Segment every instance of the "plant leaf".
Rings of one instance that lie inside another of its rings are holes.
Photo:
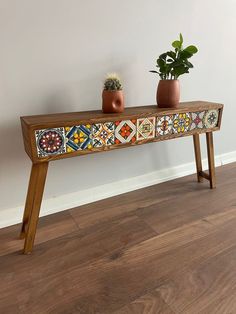
[[[185,59],[190,58],[194,55],[185,49],[181,51],[180,50],[179,57],[181,59]]]
[[[180,66],[175,67],[172,72],[173,72],[174,75],[178,77],[179,76],[186,73],[189,73],[189,71],[188,67],[187,67],[183,65],[178,65]]]
[[[198,50],[196,46],[191,45],[187,47],[183,50],[188,52],[190,52],[188,53],[194,54],[198,52]]]
[[[183,43],[183,37],[181,33],[180,33],[179,37],[180,37],[181,46]]]
[[[182,45],[180,41],[178,40],[177,40],[172,43],[172,47],[177,48],[175,49],[180,49]]]
[[[158,66],[161,67],[165,66],[165,60],[161,59],[158,59],[157,62]]]
[[[152,70],[151,70],[148,72],[155,73],[159,74],[159,72]]]
[[[176,58],[176,53],[172,51],[168,51],[167,53],[167,57],[168,56],[175,60]]]
[[[187,68],[193,68],[193,64],[187,60],[184,60],[185,65],[189,67]]]
[[[161,54],[157,60],[161,59],[164,60],[166,59],[167,55],[167,53],[162,53],[164,54]]]
[[[183,65],[183,60],[179,60],[181,59],[177,60],[176,61],[172,63],[172,66],[173,68]]]

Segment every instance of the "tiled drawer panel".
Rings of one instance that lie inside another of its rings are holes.
[[[80,125],[67,127],[60,127],[51,129],[35,130],[36,144],[38,157],[45,157],[59,154],[68,153],[81,150],[89,150],[100,147],[128,143],[133,143],[142,140],[154,139],[156,137],[160,137],[189,132],[195,129],[208,129],[216,127],[218,125],[219,115],[219,110],[209,110],[197,112],[188,112],[169,115],[157,116],[153,116],[137,119],[101,123]]]

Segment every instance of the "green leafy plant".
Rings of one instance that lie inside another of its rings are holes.
[[[183,48],[183,37],[181,33],[179,36],[179,40],[175,40],[172,44],[173,50],[168,51],[164,53],[159,56],[156,62],[157,71],[148,71],[150,72],[158,74],[162,80],[176,80],[179,76],[189,72],[189,68],[193,68],[193,64],[189,60],[194,54],[198,52],[197,47],[193,45]]]
[[[122,90],[122,85],[120,79],[116,73],[111,73],[113,74],[108,74],[104,82],[104,90],[113,91],[117,91]]]

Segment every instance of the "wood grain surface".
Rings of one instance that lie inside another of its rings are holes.
[[[53,114],[49,114],[29,116],[24,116],[21,118],[25,123],[28,127],[36,129],[63,126],[72,126],[81,121],[81,125],[83,122],[90,123],[95,123],[98,121],[113,121],[144,117],[155,114],[161,115],[190,111],[198,111],[212,109],[222,109],[223,105],[222,104],[204,101],[191,101],[189,102],[183,102],[179,104],[178,108],[158,108],[157,105],[152,105],[133,107],[127,107],[123,113],[119,113],[105,114],[100,110],[95,110],[80,112],[59,113]]]
[[[101,110],[78,112],[62,113],[41,115],[27,116],[21,117],[22,132],[23,136],[25,150],[31,160],[35,163],[43,162],[67,158],[101,152],[105,152],[116,149],[126,148],[153,142],[157,142],[192,135],[216,131],[220,129],[223,105],[218,103],[202,101],[182,102],[178,108],[159,108],[155,105],[148,106],[130,107],[126,108],[123,113],[115,114],[104,114]],[[133,142],[122,143],[110,145],[106,145],[99,147],[93,147],[89,149],[78,150],[68,153],[53,154],[39,158],[36,146],[35,131],[42,129],[48,129],[58,127],[68,127],[78,125],[82,125],[109,122],[113,122],[123,120],[136,119],[145,117],[156,116],[154,117],[170,114],[189,112],[197,112],[212,109],[219,110],[219,117],[217,125],[211,128],[196,128],[187,132],[182,132],[170,134],[162,136],[156,136],[152,138],[137,140]]]
[[[36,237],[35,251],[30,255],[21,255],[19,249],[23,243],[16,245],[16,231],[20,229],[20,224],[0,230],[0,313],[57,313],[61,314],[78,313],[155,314],[159,313],[168,314],[183,313],[192,314],[236,314],[236,163],[216,168],[218,180],[218,189],[206,189],[207,181],[198,184],[194,183],[193,176],[189,176],[139,190],[39,219],[39,231]]]

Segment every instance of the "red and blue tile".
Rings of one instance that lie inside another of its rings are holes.
[[[192,112],[191,115],[191,123],[190,130],[198,129],[202,129],[204,126],[203,121],[205,113],[205,111],[200,111],[202,112]]]
[[[115,144],[128,143],[134,143],[136,140],[136,119],[132,119],[134,120],[130,120],[116,121],[115,124]]]
[[[93,125],[92,128],[92,143],[93,147],[97,147],[108,146],[113,145],[115,142],[115,124],[112,122],[107,122],[103,123],[98,123]]]
[[[90,124],[86,124],[84,125],[74,126],[65,128],[66,133],[65,138],[66,136],[66,151],[69,153],[74,151],[90,149],[92,148],[92,128]]]
[[[156,128],[156,136],[162,136],[169,135],[173,133],[173,116],[171,115],[167,116],[166,114],[165,116],[159,117],[157,117]]]
[[[61,128],[57,128],[40,130],[35,131],[36,144],[38,157],[45,157],[53,155],[61,154],[66,152],[65,143],[65,131],[63,127],[59,127]]]
[[[173,120],[173,132],[176,133],[184,133],[189,131],[191,123],[191,118],[190,113],[186,112],[187,113],[179,113],[174,115]]]

